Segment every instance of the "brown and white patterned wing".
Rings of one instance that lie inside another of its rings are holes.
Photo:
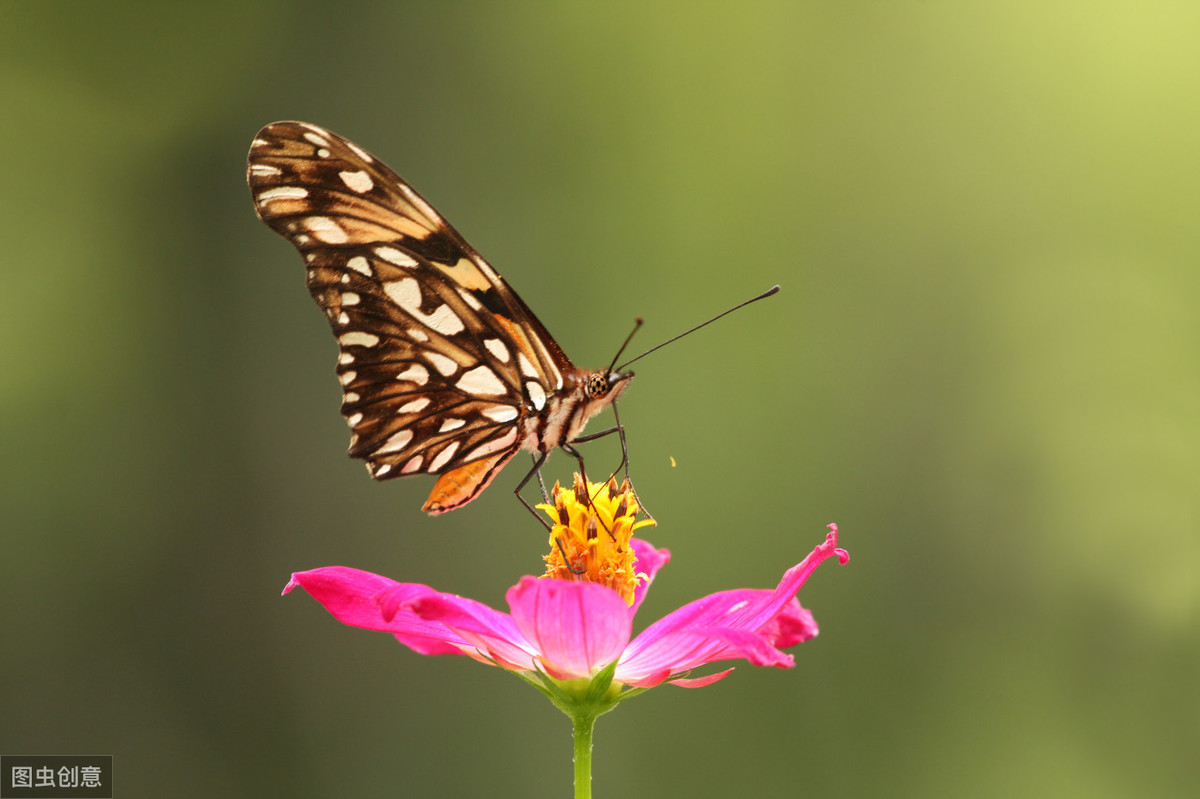
[[[280,121],[260,130],[249,153],[248,180],[260,219],[292,243],[305,259],[309,290],[326,315],[340,348],[337,371],[344,392],[342,411],[353,431],[349,454],[366,460],[371,475],[379,479],[418,473],[444,474],[425,509],[435,513],[471,501],[522,445],[522,422],[528,414],[540,414],[549,397],[561,391],[572,364],[525,304],[447,222],[391,169],[351,142],[314,125]]]

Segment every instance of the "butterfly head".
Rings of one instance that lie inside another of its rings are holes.
[[[570,438],[574,438],[581,432],[586,421],[614,403],[621,395],[633,377],[633,372],[629,371],[623,372],[610,369],[592,372],[582,372],[577,375],[576,389],[579,400],[575,407],[575,414],[570,427]]]
[[[594,372],[587,375],[584,382],[584,394],[589,401],[600,401],[604,404],[609,404],[617,399],[634,375],[632,371],[623,373],[612,370],[606,372]]]
[[[620,396],[633,376],[633,372],[620,372],[610,369],[591,372],[580,369],[575,372],[572,392],[563,398],[565,412],[550,417],[541,437],[541,447],[555,447],[566,441],[572,441],[579,436],[590,419],[613,404]]]

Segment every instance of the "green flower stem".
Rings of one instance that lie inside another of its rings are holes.
[[[573,715],[574,767],[574,793],[575,799],[591,799],[591,774],[593,735],[596,716],[591,714]]]
[[[574,756],[574,782],[576,799],[591,799],[591,769],[594,726],[597,718],[612,709],[620,702],[644,692],[647,688],[630,688],[612,681],[617,664],[615,660],[589,679],[558,681],[539,671],[529,672],[509,671],[515,676],[540,691],[558,708],[572,720]]]

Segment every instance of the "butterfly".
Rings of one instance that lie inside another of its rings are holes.
[[[461,508],[475,499],[522,448],[533,453],[535,464],[515,491],[526,507],[520,491],[553,450],[561,448],[584,463],[574,444],[619,431],[621,426],[583,437],[586,422],[618,400],[634,375],[614,368],[592,371],[576,367],[521,298],[439,213],[389,167],[349,140],[309,123],[285,121],[266,125],[253,140],[248,159],[248,181],[258,217],[297,248],[306,265],[308,290],[325,314],[338,344],[337,375],[343,390],[341,411],[352,431],[348,455],[362,459],[375,480],[423,474],[438,476],[423,509],[434,515]]]

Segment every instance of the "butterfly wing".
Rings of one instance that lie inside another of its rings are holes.
[[[542,412],[548,398],[559,392],[574,366],[525,304],[449,224],[390,168],[348,140],[308,123],[278,122],[264,127],[253,142],[248,161],[248,179],[259,218],[294,245],[306,261],[308,290],[325,313],[339,346],[337,373],[343,388],[342,412],[353,431],[348,454],[366,460],[371,475],[378,479],[421,473],[442,474],[425,508],[434,514],[459,507],[474,499],[523,444],[526,417]]]

